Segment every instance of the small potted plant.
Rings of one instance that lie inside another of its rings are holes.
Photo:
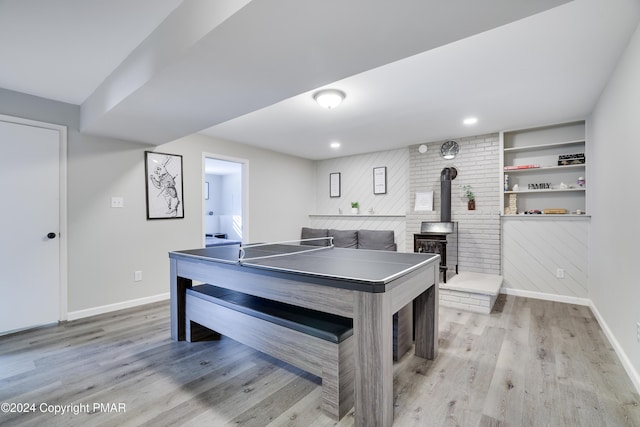
[[[358,214],[359,212],[359,202],[351,202],[352,212],[352,214]]]
[[[464,185],[463,188],[465,195],[468,200],[468,210],[475,210],[475,196],[470,185]]]

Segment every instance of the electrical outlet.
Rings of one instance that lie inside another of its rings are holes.
[[[142,271],[135,271],[134,274],[134,281],[138,282],[141,281],[142,281]]]
[[[564,269],[561,268],[557,268],[556,273],[556,277],[560,279],[564,279],[565,277],[565,273]]]

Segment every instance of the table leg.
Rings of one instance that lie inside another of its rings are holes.
[[[392,314],[390,296],[385,293],[375,293],[357,292],[355,296],[354,313],[355,363],[355,426],[375,427],[391,426],[393,422],[393,383]]]
[[[170,304],[171,326],[171,338],[175,341],[184,341],[186,338],[185,311],[186,289],[192,287],[192,280],[177,276],[177,261],[171,258],[170,263]]]
[[[435,359],[437,355],[438,335],[438,316],[439,304],[438,285],[436,284],[430,287],[415,299],[415,355],[427,359]]]

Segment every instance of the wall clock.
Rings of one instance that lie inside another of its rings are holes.
[[[449,160],[455,158],[459,151],[459,146],[457,142],[452,140],[451,140],[444,142],[441,147],[441,156],[445,159]]]

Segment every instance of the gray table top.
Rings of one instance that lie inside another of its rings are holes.
[[[409,253],[328,247],[319,247],[278,244],[260,246],[242,246],[244,259],[240,261],[241,245],[236,245],[216,247],[170,252],[170,257],[176,259],[195,260],[206,262],[227,264],[273,272],[330,279],[340,281],[372,285],[371,292],[381,292],[379,285],[385,285],[433,261],[439,255],[420,253]],[[301,250],[317,249],[312,251],[297,253]]]

